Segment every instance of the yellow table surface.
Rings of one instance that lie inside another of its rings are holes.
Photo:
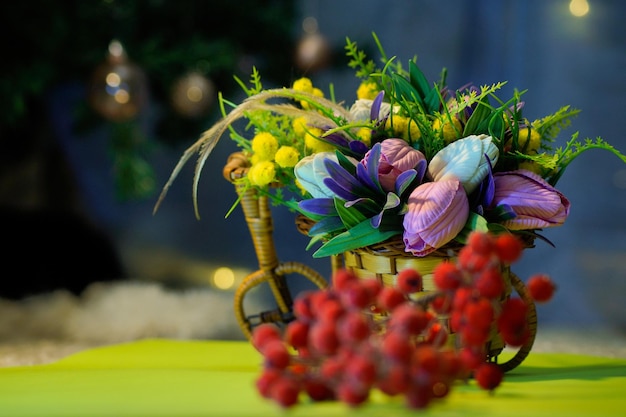
[[[39,416],[51,417],[58,416],[108,416],[112,417],[137,416],[155,417],[160,416],[275,416],[400,416],[416,415],[429,416],[521,416],[526,417],[553,416],[626,416],[626,360],[569,354],[531,353],[521,366],[506,374],[504,382],[493,395],[477,388],[471,380],[468,385],[459,384],[445,400],[420,411],[406,409],[401,398],[389,398],[375,391],[367,405],[354,409],[340,402],[311,403],[306,400],[294,408],[285,411],[274,403],[259,396],[253,384],[260,371],[261,356],[246,342],[230,341],[200,341],[145,340],[98,348],[78,353],[52,364],[0,369],[0,417]]]

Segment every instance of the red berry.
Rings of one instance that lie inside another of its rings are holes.
[[[372,304],[373,299],[369,290],[361,281],[357,281],[349,284],[345,284],[345,286],[340,293],[340,297],[346,307],[360,310]]]
[[[335,353],[340,345],[334,322],[330,321],[326,321],[324,322],[317,322],[309,329],[309,340],[311,349],[325,355],[331,355]]]
[[[376,385],[377,388],[384,393],[390,396],[401,394],[408,388],[410,381],[409,374],[405,365],[398,363],[391,363],[386,365],[386,370],[382,376],[377,380]]]
[[[478,348],[482,346],[487,342],[489,338],[490,328],[488,327],[471,326],[468,322],[459,332],[462,338],[463,343],[465,346],[474,347]]]
[[[442,350],[440,353],[440,363],[439,367],[442,374],[454,379],[458,378],[462,375],[463,365],[459,355],[456,350]]]
[[[364,403],[369,397],[370,391],[366,390],[360,389],[353,384],[349,382],[341,382],[337,388],[336,393],[339,400],[347,404],[352,407],[358,406]]]
[[[274,368],[265,368],[257,379],[255,383],[258,391],[262,396],[266,398],[270,398],[270,390],[273,385],[282,375],[281,370]]]
[[[262,323],[253,329],[252,334],[251,341],[253,345],[257,350],[261,350],[269,341],[276,340],[281,340],[282,336],[280,329],[276,325],[272,323]]]
[[[461,285],[462,281],[462,274],[461,272],[454,263],[445,261],[437,265],[433,273],[433,280],[437,288],[441,290],[455,290]]]
[[[431,319],[431,317],[421,308],[409,302],[404,302],[396,307],[392,312],[388,324],[388,328],[393,330],[411,335],[418,335],[424,331]]]
[[[479,274],[475,282],[475,286],[481,296],[493,299],[499,298],[505,290],[505,286],[500,269],[493,267],[484,270]]]
[[[527,321],[528,307],[524,301],[518,298],[510,298],[502,304],[502,309],[497,320],[497,324],[498,330],[506,344],[513,346],[520,346],[524,344],[530,336],[530,331]]]
[[[339,335],[340,339],[352,342],[356,342],[364,340],[370,336],[371,330],[367,319],[361,312],[351,311],[344,315],[338,323]]]
[[[320,304],[315,312],[317,319],[321,321],[335,322],[345,313],[345,309],[342,303],[338,299],[330,298],[320,303]]]
[[[411,369],[411,373],[414,377],[419,375],[420,372],[425,372],[431,376],[438,372],[440,364],[439,353],[436,347],[430,344],[420,344],[414,348]]]
[[[522,346],[527,342],[530,337],[530,331],[529,326],[525,323],[509,326],[499,331],[503,340],[507,345],[512,346]]]
[[[407,390],[405,394],[405,398],[407,407],[414,409],[425,409],[429,404],[433,398],[433,393],[431,385],[422,385],[412,384]]]
[[[482,255],[490,255],[494,249],[495,245],[493,235],[487,233],[475,231],[470,233],[467,240],[467,245],[470,246],[473,252]]]
[[[498,326],[502,325],[506,326],[506,324],[514,324],[525,323],[527,320],[528,307],[524,300],[517,298],[508,298],[502,305],[500,314],[498,318]]]
[[[344,373],[344,377],[353,384],[364,389],[369,389],[375,382],[377,374],[377,368],[373,358],[368,356],[358,354],[352,356],[345,367]]]
[[[333,290],[329,288],[330,289],[311,291],[313,292],[309,295],[310,301],[310,308],[313,315],[317,316],[323,304],[324,304],[328,301],[334,301],[338,300],[338,295]]]
[[[530,295],[535,301],[540,302],[545,302],[549,301],[552,297],[556,289],[555,285],[549,276],[545,274],[537,274],[529,278],[527,285]]]
[[[339,290],[344,290],[347,286],[359,281],[359,279],[355,273],[351,270],[345,269],[338,269],[334,274],[332,280],[333,287]]]
[[[469,246],[465,246],[459,251],[458,256],[458,264],[459,268],[472,273],[477,272],[489,267],[493,264],[494,260],[491,254],[483,254],[476,252]]]
[[[470,371],[475,369],[486,360],[486,355],[483,349],[485,347],[481,346],[480,348],[464,346],[461,350],[459,355],[464,369],[466,371]]]
[[[307,378],[304,383],[304,388],[308,396],[314,401],[322,401],[331,400],[335,398],[334,391],[324,382],[318,378]]]
[[[382,310],[391,312],[393,310],[398,306],[404,303],[407,299],[406,295],[396,287],[392,287],[385,286],[381,290],[376,299],[378,307]]]
[[[463,315],[462,311],[452,311],[450,315],[450,318],[449,325],[452,332],[458,332],[464,325],[466,321]]]
[[[503,372],[497,364],[490,362],[483,362],[476,370],[474,376],[479,386],[484,389],[491,391],[496,388],[501,384],[503,377]]]
[[[413,348],[413,344],[412,344],[408,334],[394,331],[390,331],[385,334],[382,340],[381,347],[381,352],[385,359],[391,359],[399,363],[407,364],[411,357]]]
[[[285,341],[291,346],[297,349],[306,347],[308,344],[308,338],[309,324],[299,320],[294,320],[287,325],[285,329]]]
[[[502,234],[497,236],[495,243],[495,249],[499,259],[505,264],[510,264],[515,262],[521,257],[523,250],[523,244],[521,240],[516,236],[512,234]]]
[[[464,311],[467,321],[470,326],[484,328],[490,326],[494,319],[495,313],[492,303],[487,298],[481,298],[470,302],[465,306]]]
[[[298,319],[303,320],[312,320],[315,316],[312,308],[311,307],[311,298],[315,291],[311,290],[300,292],[294,300],[292,308],[294,314]]]
[[[452,308],[456,311],[462,311],[467,303],[474,297],[474,289],[467,287],[463,287],[455,291],[454,295]]]
[[[270,389],[271,398],[283,407],[288,408],[294,406],[298,401],[300,389],[296,381],[291,378],[283,377],[275,381]]]
[[[452,302],[450,294],[446,293],[442,293],[434,298],[431,303],[431,306],[436,313],[442,315],[450,313],[452,310]]]
[[[408,268],[399,272],[396,280],[398,288],[403,292],[407,294],[423,291],[423,286],[422,277],[420,273],[416,270],[412,268]]]
[[[364,279],[362,280],[361,281],[361,285],[365,287],[368,291],[369,294],[371,298],[371,300],[375,300],[381,290],[383,286],[381,282],[377,279]]]
[[[341,375],[343,374],[346,363],[341,359],[337,356],[333,356],[325,359],[320,366],[320,375],[324,380],[331,381],[340,379]]]
[[[284,369],[289,365],[290,361],[290,356],[286,346],[281,340],[270,340],[261,348],[261,352],[265,359],[266,366],[275,368],[280,369]]]

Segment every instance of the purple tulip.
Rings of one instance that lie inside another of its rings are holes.
[[[508,172],[494,173],[494,180],[495,190],[493,202],[494,206],[504,205],[510,207],[517,216],[501,223],[510,230],[519,230],[538,229],[563,225],[569,214],[570,202],[566,197],[538,175],[528,170],[517,170]]]
[[[419,257],[425,256],[444,245],[456,237],[463,228],[469,215],[469,205],[466,193],[460,181],[452,179],[448,180],[424,183],[416,188],[408,198],[408,210],[404,217],[403,223],[404,229],[403,239],[405,244],[405,250]]]
[[[416,168],[419,162],[426,159],[423,153],[410,146],[405,140],[396,138],[385,139],[381,143],[381,154],[379,167],[378,171],[380,184],[385,192],[394,192],[396,180],[400,174],[408,170]],[[360,162],[367,166],[367,156]]]

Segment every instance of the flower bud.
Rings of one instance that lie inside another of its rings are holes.
[[[490,169],[489,164],[493,167],[497,162],[499,154],[498,148],[493,144],[491,136],[481,135],[480,136],[472,135],[453,142],[438,152],[432,159],[428,167],[428,172],[434,181],[442,181],[454,178],[458,179],[463,185],[463,186],[468,195],[478,186],[488,174]]]
[[[458,179],[425,183],[417,187],[410,195],[408,201],[408,210],[404,217],[403,223],[404,229],[403,239],[405,244],[405,250],[416,256],[425,256],[449,242],[463,229],[469,214],[469,205],[466,193]]]
[[[329,175],[324,165],[324,160],[329,159],[338,162],[335,152],[327,151],[329,152],[321,152],[310,155],[303,158],[298,162],[294,168],[294,174],[301,187],[311,194],[312,198],[332,198],[336,195],[324,184],[324,178],[328,178]]]
[[[403,139],[392,138],[381,141],[381,154],[378,172],[378,178],[383,189],[387,192],[394,192],[396,179],[401,173],[416,167],[420,160],[425,160],[425,156],[419,151],[413,148]],[[368,156],[367,154],[361,162],[367,167]]]
[[[495,192],[493,202],[494,206],[507,205],[515,212],[516,217],[503,222],[504,226],[511,230],[537,229],[562,225],[569,215],[570,203],[566,197],[538,175],[525,169],[494,174]]]

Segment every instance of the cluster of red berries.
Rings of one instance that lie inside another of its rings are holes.
[[[258,325],[252,333],[252,343],[264,357],[263,371],[256,382],[259,393],[285,407],[296,405],[304,392],[313,401],[338,400],[355,407],[367,401],[373,388],[391,396],[403,395],[409,408],[425,408],[434,400],[446,397],[456,380],[465,380],[472,375],[480,387],[492,391],[502,382],[502,369],[488,358],[485,346],[495,328],[509,345],[520,346],[528,336],[527,305],[522,299],[508,297],[501,270],[521,256],[523,245],[514,235],[495,235],[475,232],[470,235],[466,246],[459,251],[456,262],[443,261],[432,273],[436,291],[423,293],[422,275],[414,269],[399,271],[395,286],[384,286],[377,279],[361,279],[349,270],[335,271],[333,285],[326,289],[301,293],[294,301],[293,308],[295,319],[282,330],[270,323]],[[535,301],[547,301],[555,290],[552,281],[544,274],[529,279],[528,288]],[[455,343],[448,343],[453,332]],[[442,318],[449,317],[449,326]]]

